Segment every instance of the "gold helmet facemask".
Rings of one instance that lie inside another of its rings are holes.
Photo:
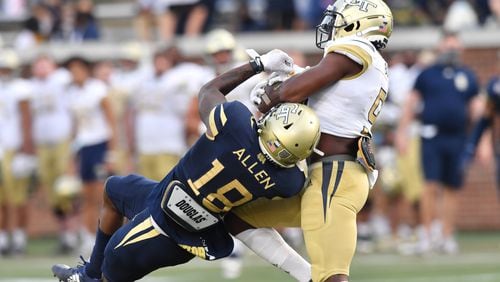
[[[258,121],[259,143],[261,150],[267,159],[282,167],[292,167],[298,162],[308,157],[314,151],[319,140],[320,134],[319,120],[313,110],[303,104],[293,103],[284,103],[276,106],[267,113]]]
[[[393,29],[393,20],[392,13],[386,3],[381,0],[337,0],[333,5],[329,5],[325,11],[322,21],[316,28],[316,46],[321,49],[325,48],[326,43],[333,39],[354,35],[367,38],[377,49],[381,49],[385,48]]]

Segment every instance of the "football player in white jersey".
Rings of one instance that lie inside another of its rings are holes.
[[[77,236],[75,231],[71,229],[73,218],[73,205],[59,197],[54,188],[57,179],[67,172],[71,157],[70,142],[72,130],[72,118],[68,98],[65,91],[70,81],[69,73],[65,70],[58,70],[56,64],[53,59],[45,55],[41,55],[35,59],[32,65],[32,77],[30,82],[34,91],[32,99],[33,134],[38,160],[38,174],[40,178],[40,188],[44,195],[51,205],[60,225],[60,251],[68,252],[74,249],[77,243]]]
[[[85,59],[80,57],[71,57],[66,64],[72,76],[72,82],[67,89],[67,93],[69,100],[69,106],[75,121],[76,130],[75,131],[74,146],[78,148],[79,172],[83,185],[83,198],[82,213],[84,224],[81,234],[82,240],[81,252],[85,254],[91,251],[91,246],[94,240],[93,234],[97,226],[96,218],[101,204],[102,185],[104,180],[113,169],[111,160],[117,147],[117,129],[109,99],[107,85],[91,76],[91,63]]]
[[[32,123],[30,105],[32,90],[28,82],[23,79],[16,78],[14,73],[19,65],[19,60],[16,53],[11,50],[0,50],[0,123],[2,127],[0,133],[0,143],[3,150],[3,158],[1,163],[2,181],[2,190],[0,190],[0,205],[4,218],[0,231],[0,239],[9,249],[1,251],[11,251],[15,254],[24,252],[26,245],[26,230],[28,222],[28,208],[27,203],[29,179],[35,168],[34,149],[31,131]],[[7,243],[8,234],[6,232],[11,234],[11,243]]]
[[[302,196],[277,202],[273,201],[262,201],[233,211],[247,223],[246,227],[301,226],[304,232],[307,251],[311,259],[312,281],[348,282],[350,264],[355,251],[356,241],[356,217],[367,199],[369,190],[375,180],[373,155],[370,151],[370,129],[378,116],[388,92],[387,64],[377,50],[385,48],[392,31],[393,25],[392,13],[386,4],[380,0],[337,1],[328,7],[321,23],[317,28],[317,46],[325,51],[323,59],[316,65],[293,76],[283,82],[266,87],[261,99],[259,110],[264,112],[279,102],[287,101],[302,102],[306,100],[308,105],[315,110],[320,119],[322,133],[318,148],[325,154],[322,158],[317,155],[312,156],[309,171],[310,182],[305,189]],[[252,248],[259,248],[264,239],[258,233],[260,229],[251,229],[239,233],[240,229],[235,232],[242,241]],[[276,263],[267,250],[262,256],[272,262]]]
[[[186,126],[186,113],[191,101],[204,82],[200,82],[200,78],[206,78],[205,72],[200,73],[201,67],[195,64],[182,63],[182,57],[175,46],[159,51],[153,57],[154,70],[144,78],[138,88],[131,93],[131,110],[133,118],[133,133],[134,139],[130,147],[136,151],[139,159],[139,172],[150,179],[159,180],[174,166],[187,149],[187,141],[190,135]]]

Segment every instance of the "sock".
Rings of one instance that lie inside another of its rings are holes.
[[[14,249],[14,250],[21,251],[25,249],[27,241],[26,234],[23,229],[15,229],[12,233],[12,245]]]
[[[0,251],[4,251],[8,249],[9,243],[9,238],[7,232],[3,231],[0,231]]]
[[[89,263],[86,264],[85,267],[86,274],[90,277],[96,279],[100,279],[102,275],[101,269],[104,257],[104,251],[108,242],[112,236],[104,233],[99,227],[96,234],[95,244],[91,254]]]
[[[276,230],[269,228],[248,229],[235,236],[244,243],[249,248],[259,256],[273,265],[283,270],[299,281],[301,282],[310,281],[311,277],[311,265],[305,260],[286,243]]]

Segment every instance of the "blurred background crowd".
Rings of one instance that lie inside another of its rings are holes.
[[[270,34],[287,31],[308,32],[316,25],[329,0],[239,0],[171,0],[107,1],[75,0],[5,0],[0,2],[0,21],[4,47],[0,51],[0,157],[2,161],[0,183],[0,253],[5,254],[21,254],[25,251],[28,235],[59,234],[58,251],[88,253],[91,249],[103,182],[108,175],[137,172],[153,179],[161,179],[203,131],[198,117],[196,96],[200,87],[216,75],[248,59],[242,46],[233,35],[241,35],[247,32],[263,32]],[[458,227],[500,229],[494,191],[477,199],[472,196],[477,192],[468,192],[459,199],[457,194],[431,196],[421,193],[428,184],[423,174],[418,118],[409,124],[411,135],[403,142],[398,130],[405,114],[405,106],[421,72],[442,62],[444,53],[456,52],[449,66],[453,71],[469,64],[471,76],[455,78],[461,90],[465,79],[468,96],[462,101],[469,120],[460,126],[462,142],[485,110],[486,95],[488,82],[500,72],[500,54],[498,45],[465,50],[458,39],[452,35],[457,41],[450,46],[436,45],[423,49],[410,46],[385,52],[391,81],[389,97],[374,133],[381,176],[360,218],[358,250],[362,252],[393,251],[408,254],[436,251],[454,254],[460,249],[453,237],[457,223],[439,220],[451,216],[455,218],[471,211],[474,220],[483,217],[481,224],[467,223]],[[393,10],[396,28],[429,26],[454,31],[494,30],[500,28],[500,0],[454,1],[390,0],[389,4]],[[79,43],[84,41],[114,42],[111,58],[86,57],[77,52],[61,60],[55,50],[64,50],[64,44],[53,50],[45,43]],[[180,36],[197,38],[201,51],[194,57],[169,40]],[[300,66],[315,65],[322,52],[307,53],[291,48],[286,50]],[[239,99],[255,112],[249,98],[250,90],[262,77],[243,85],[230,99]],[[480,144],[479,155],[492,168],[493,145],[489,139]],[[300,247],[300,232],[285,231],[294,246]],[[122,43],[130,40],[159,42],[158,46]],[[423,194],[426,208],[431,201],[431,215],[421,216]],[[486,199],[487,213],[476,212],[478,202]],[[49,52],[37,52],[36,46],[45,46]],[[454,204],[450,210],[435,208]],[[450,71],[452,77],[461,72]],[[463,204],[468,198],[472,204]],[[462,205],[457,212],[458,200]],[[500,92],[500,84],[494,90]]]
[[[93,1],[89,0],[2,0],[0,4],[0,21],[3,25],[0,30],[14,32],[9,35],[15,37],[15,46],[19,48],[27,48],[46,41],[78,42],[88,40],[105,40],[111,37],[125,39],[137,38],[144,41],[169,39],[176,35],[198,36],[216,27],[222,27],[234,32],[308,30],[314,27],[329,1],[319,0],[270,0],[140,0],[136,1],[118,0]],[[445,0],[435,1],[403,0],[387,1],[393,10],[396,26],[444,26],[448,29],[469,28],[487,28],[494,29],[500,27],[500,2],[496,0]]]

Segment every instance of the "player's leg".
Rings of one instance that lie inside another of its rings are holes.
[[[441,247],[441,250],[447,253],[452,254],[458,252],[458,245],[455,239],[455,234],[456,217],[458,209],[460,191],[463,186],[463,171],[460,167],[460,158],[464,148],[464,140],[460,137],[449,138],[447,143],[446,162],[443,181],[445,186],[443,192],[442,218],[443,222],[442,231],[443,239]]]
[[[437,219],[437,206],[436,201],[439,188],[443,173],[443,162],[442,153],[438,137],[431,139],[422,139],[422,160],[422,167],[425,179],[420,201],[420,221],[421,225],[418,236],[419,240],[417,248],[417,252],[422,253],[428,253],[432,248],[432,236],[431,231],[434,219]]]
[[[81,249],[81,253],[87,256],[91,251],[95,239],[93,233],[95,232],[97,225],[97,219],[99,215],[99,211],[102,204],[102,191],[103,183],[106,177],[105,164],[105,157],[107,149],[107,142],[97,144],[83,147],[79,150],[79,164],[80,176],[83,183],[83,187],[82,191],[83,197],[82,209],[81,213],[83,221],[83,225],[80,233],[82,241]]]
[[[90,278],[97,279],[101,277],[101,270],[104,257],[104,252],[107,245],[113,234],[122,226],[124,217],[130,219],[146,207],[146,199],[152,189],[156,186],[157,182],[151,181],[141,176],[135,175],[123,176],[115,176],[109,177],[105,184],[103,196],[103,206],[100,212],[99,223],[96,234],[96,238],[90,259],[83,269],[71,268],[64,265],[57,265],[53,267],[53,271],[56,276],[64,281],[70,276],[77,272],[84,276],[88,276]]]
[[[366,173],[362,166],[353,161],[335,161],[312,164],[310,171],[311,183],[306,189],[302,199],[301,215],[307,251],[311,260],[313,281],[348,281],[349,270],[356,246],[356,216],[367,200],[369,189]]]
[[[128,223],[122,227],[113,235],[106,248],[104,262],[102,267],[104,280],[111,282],[119,282],[134,281],[140,279],[149,273],[162,267],[172,266],[185,263],[192,259],[194,255],[189,253],[180,247],[169,237],[160,233],[153,225],[150,215],[148,208],[138,214]]]
[[[16,188],[12,198],[13,202],[13,206],[15,207],[14,211],[16,214],[17,220],[15,223],[14,229],[12,232],[12,250],[14,254],[21,254],[25,252],[27,244],[27,236],[26,231],[28,227],[28,187],[30,184],[30,177],[23,177],[21,178],[16,178],[14,183]]]
[[[236,208],[231,213],[227,214],[224,220],[229,231],[255,253],[273,265],[285,271],[299,281],[309,281],[311,276],[309,263],[306,261],[285,242],[278,232],[270,227],[296,227],[300,226],[300,208],[301,196],[299,195],[291,198],[276,200],[260,199]]]

